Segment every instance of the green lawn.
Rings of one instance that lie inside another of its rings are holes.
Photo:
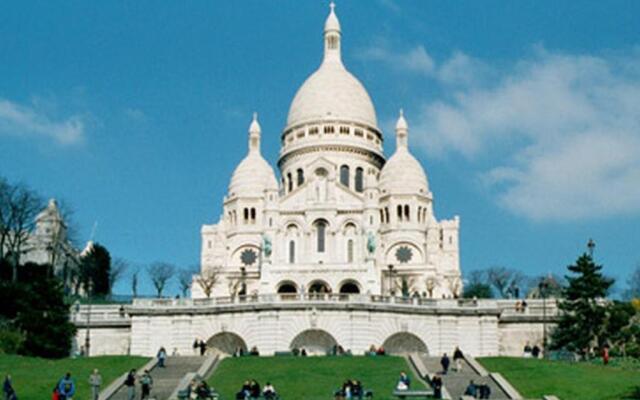
[[[228,358],[223,361],[208,382],[221,394],[224,400],[233,400],[244,380],[255,379],[262,387],[267,381],[271,382],[284,400],[323,400],[332,399],[335,389],[339,387],[345,379],[357,379],[361,381],[365,389],[373,390],[375,399],[390,399],[400,371],[405,371],[410,375],[415,386],[420,387],[403,358],[387,356],[383,357],[302,357],[285,356],[281,357],[254,357]]]
[[[149,359],[142,357],[118,356],[105,356],[85,358],[52,360],[11,355],[0,355],[0,373],[3,381],[7,374],[12,375],[13,385],[20,400],[50,399],[53,388],[56,383],[66,372],[70,372],[76,381],[77,393],[74,399],[85,400],[90,398],[90,389],[87,382],[93,368],[98,368],[103,378],[103,388],[120,375],[130,369],[143,366]]]
[[[605,400],[639,398],[630,396],[633,391],[640,386],[640,370],[608,366],[595,365],[590,363],[573,363],[561,361],[549,361],[545,360],[503,357],[479,358],[479,360],[490,372],[500,372],[525,398],[540,398],[544,394],[553,394],[564,400]]]

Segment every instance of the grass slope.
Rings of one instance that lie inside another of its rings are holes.
[[[85,358],[52,360],[39,358],[26,357],[11,355],[0,355],[0,370],[2,381],[7,374],[12,375],[13,385],[20,400],[50,399],[53,388],[57,381],[67,372],[71,373],[76,382],[77,391],[74,399],[86,400],[90,398],[90,388],[87,381],[93,369],[98,367],[103,379],[103,389],[116,378],[130,369],[141,367],[147,362],[149,358],[124,356],[104,356]]]
[[[271,382],[284,400],[324,400],[333,398],[333,394],[346,378],[360,380],[365,389],[374,390],[374,398],[382,400],[392,398],[391,394],[400,371],[405,371],[411,376],[414,387],[420,387],[403,358],[387,356],[383,357],[289,357],[254,357],[228,358],[223,361],[209,381],[214,388],[221,393],[223,399],[233,399],[245,380],[256,379],[262,387],[267,381]]]
[[[504,357],[490,357],[478,359],[489,371],[499,372],[512,383],[517,390],[526,398],[540,398],[545,394],[553,394],[564,400],[607,400],[633,398],[628,396],[640,385],[640,371],[609,366],[596,365],[585,363],[573,363],[561,361]]]

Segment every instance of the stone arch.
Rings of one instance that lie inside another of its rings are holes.
[[[424,341],[414,334],[407,332],[399,332],[390,336],[384,341],[383,346],[387,354],[406,354],[415,352],[428,354],[428,349]]]
[[[331,293],[331,288],[329,284],[325,281],[323,280],[318,279],[311,281],[308,285],[307,293]]]
[[[325,355],[330,353],[334,346],[338,344],[335,338],[326,331],[318,329],[308,329],[296,335],[289,346],[291,350],[304,348],[308,354],[317,355]]]
[[[282,294],[293,294],[298,293],[298,288],[296,284],[292,281],[288,280],[284,280],[286,281],[281,281],[277,286],[277,293]]]
[[[361,293],[361,286],[357,281],[350,279],[348,279],[343,281],[338,285],[339,289],[339,293],[344,294],[357,294]]]
[[[216,334],[207,340],[207,347],[211,352],[216,353],[220,353],[230,355],[234,353],[240,347],[246,354],[247,350],[247,346],[244,340],[238,335],[234,333],[230,332],[221,332]]]

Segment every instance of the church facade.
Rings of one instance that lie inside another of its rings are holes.
[[[223,204],[223,213],[216,224],[202,226],[201,271],[194,279],[191,293],[193,298],[284,293],[358,293],[374,295],[400,295],[427,298],[456,298],[462,290],[459,262],[459,218],[437,221],[433,207],[433,198],[424,169],[411,153],[409,147],[409,126],[401,110],[395,129],[395,150],[389,158],[384,155],[383,137],[372,101],[362,83],[347,70],[341,59],[342,35],[341,28],[333,6],[324,26],[324,55],[321,65],[301,86],[291,104],[286,124],[280,137],[281,145],[277,166],[279,178],[261,153],[262,132],[256,114],[250,125],[248,135],[248,153],[234,171]]]

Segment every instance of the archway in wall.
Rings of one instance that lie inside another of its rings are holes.
[[[383,346],[387,354],[394,354],[399,355],[411,353],[421,353],[428,354],[428,349],[425,343],[418,337],[412,333],[404,332],[400,332],[390,336],[384,341]]]
[[[317,280],[310,283],[309,286],[308,292],[316,294],[329,293],[331,292],[331,289],[329,285],[325,282],[321,280]]]
[[[333,336],[324,330],[314,329],[306,330],[297,335],[292,341],[290,345],[290,350],[299,349],[305,349],[309,355],[325,355],[330,353],[333,347],[337,345],[337,342]]]
[[[282,297],[284,297],[294,295],[298,293],[298,289],[295,283],[290,281],[282,281],[278,286],[277,293],[285,296]]]
[[[209,352],[216,353],[220,353],[224,354],[231,355],[240,347],[246,354],[247,350],[247,346],[244,340],[238,335],[234,333],[228,332],[221,332],[211,337],[207,342],[207,348]]]
[[[359,286],[354,282],[352,281],[347,281],[340,286],[339,292],[342,294],[359,294],[360,292]]]

